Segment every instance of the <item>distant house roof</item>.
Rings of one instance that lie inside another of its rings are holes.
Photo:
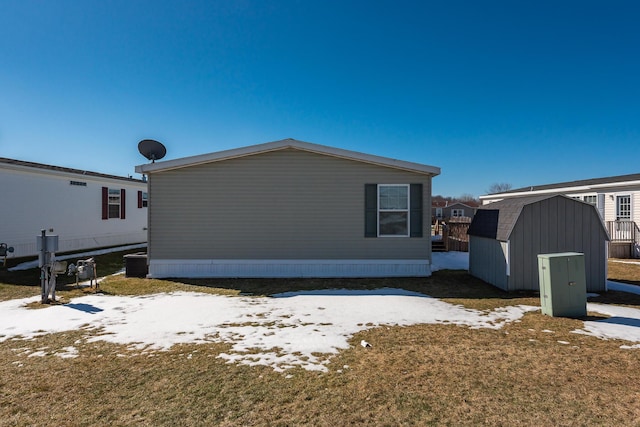
[[[479,207],[468,231],[469,235],[496,239],[500,241],[507,241],[521,213],[524,206],[544,200],[556,197],[564,198],[575,201],[577,203],[585,203],[562,195],[547,195],[540,195],[510,198]]]
[[[447,201],[434,201],[436,202],[432,202],[432,208],[449,208],[460,205],[471,209],[476,209],[478,206],[478,204],[474,202],[451,202],[451,203]]]
[[[201,164],[209,163],[286,149],[294,149],[378,165],[434,176],[440,174],[440,168],[422,164],[388,158],[306,142],[290,139],[282,140],[212,153],[153,163],[136,166],[135,171],[141,173],[148,173],[181,168]]]
[[[553,190],[559,190],[556,192],[562,192],[563,189],[571,188],[575,191],[585,191],[591,189],[591,187],[605,187],[608,185],[631,183],[640,184],[640,173],[632,174],[600,178],[596,178],[542,185],[531,186],[514,189],[498,193],[491,193],[480,197],[483,198],[489,198],[501,195],[513,195],[517,193],[536,192],[544,191],[548,193],[553,193]]]
[[[49,171],[73,174],[75,175],[88,176],[99,178],[122,180],[141,183],[145,181],[129,177],[125,177],[89,171],[70,168],[66,167],[50,165],[26,161],[0,157],[0,164],[4,164],[18,167],[19,168],[31,168],[45,171]]]

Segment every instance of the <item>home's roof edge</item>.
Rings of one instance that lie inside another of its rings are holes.
[[[625,186],[640,185],[640,174],[629,174],[599,178],[595,178],[557,183],[524,187],[503,192],[497,193],[491,193],[478,197],[482,200],[504,197],[516,197],[525,195],[549,193],[578,192],[582,192],[592,190],[596,191],[602,189]]]
[[[105,179],[118,180],[136,183],[145,183],[144,180],[131,177],[127,177],[108,174],[59,166],[52,165],[33,162],[2,157],[0,157],[0,163],[12,168],[16,169],[41,171],[42,172],[48,172],[70,174],[85,177],[91,177]]]
[[[357,161],[416,172],[433,176],[439,175],[442,171],[438,167],[379,156],[312,143],[291,139],[284,139],[276,141],[233,149],[153,163],[136,166],[135,170],[139,173],[150,173],[175,169],[247,156],[290,148]]]

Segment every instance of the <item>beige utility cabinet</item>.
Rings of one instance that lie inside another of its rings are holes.
[[[543,314],[556,317],[579,317],[586,316],[586,278],[584,253],[566,252],[565,253],[543,254],[538,254],[539,280],[541,305]]]

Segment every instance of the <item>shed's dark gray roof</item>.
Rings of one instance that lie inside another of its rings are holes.
[[[547,195],[526,196],[510,198],[484,205],[479,207],[472,221],[468,231],[468,235],[491,238],[503,241],[507,241],[517,221],[524,206],[544,200],[556,197],[560,197],[575,201],[577,203],[584,203],[577,200],[571,199],[562,195]]]
[[[0,157],[0,164],[5,164],[51,171],[61,172],[85,176],[90,176],[100,178],[104,178],[122,180],[139,183],[145,181],[129,177],[125,177],[89,171],[70,168],[66,167],[50,165],[26,161],[7,158]]]
[[[499,219],[499,210],[495,209],[479,209],[477,212],[468,229],[468,234],[471,235],[493,239],[496,238]]]
[[[617,183],[629,181],[640,181],[640,173],[632,174],[600,178],[595,178],[582,180],[572,181],[550,184],[543,185],[529,186],[497,193],[491,193],[487,195],[507,194],[531,191],[535,191],[559,189],[570,187],[588,186],[606,184]]]

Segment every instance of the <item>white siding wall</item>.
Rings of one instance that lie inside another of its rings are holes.
[[[31,256],[37,254],[36,239],[42,229],[54,229],[47,234],[59,234],[59,252],[134,243],[146,242],[147,208],[138,208],[137,191],[146,191],[146,184],[134,181],[93,177],[55,171],[42,170],[35,168],[16,168],[0,164],[1,199],[0,208],[0,241],[16,248],[13,257]],[[116,219],[102,220],[102,186],[126,190],[126,215],[124,220]],[[86,186],[70,185],[70,180],[82,182],[86,182]]]
[[[624,189],[625,190],[605,191],[599,193],[591,191],[592,192],[579,192],[567,193],[567,197],[576,197],[583,201],[585,196],[596,196],[601,193],[604,197],[604,211],[605,215],[603,219],[605,221],[615,221],[617,212],[617,196],[629,195],[631,196],[632,210],[632,220],[640,224],[640,190]]]

